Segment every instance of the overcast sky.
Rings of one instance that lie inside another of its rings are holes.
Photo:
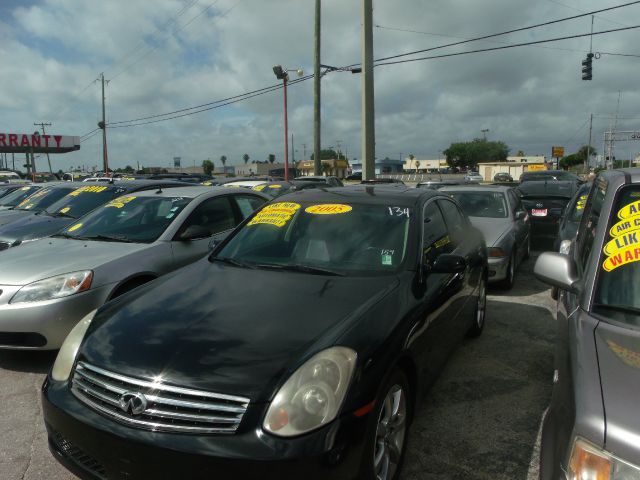
[[[34,122],[53,122],[48,133],[82,135],[95,129],[100,116],[100,84],[92,83],[102,71],[110,82],[107,87],[107,122],[115,122],[164,113],[229,97],[277,83],[271,68],[277,64],[313,72],[314,0],[0,0],[0,132],[30,133]],[[513,153],[550,155],[551,145],[564,145],[569,153],[587,142],[589,113],[596,114],[593,131],[595,148],[601,152],[603,131],[609,127],[620,96],[618,130],[635,130],[640,120],[639,57],[606,55],[594,61],[593,82],[581,81],[581,62],[589,48],[588,38],[375,68],[376,152],[378,158],[414,155],[420,159],[438,158],[451,142],[471,140],[489,128],[488,139],[505,141]],[[228,164],[241,164],[244,152],[254,160],[265,160],[271,152],[283,159],[282,90],[236,104],[165,122],[108,131],[110,165],[171,166],[173,156],[180,156],[185,166],[210,158],[218,165],[221,154],[228,156]],[[620,0],[374,0],[374,57],[380,58],[553,20],[624,3]],[[322,78],[323,148],[340,143],[350,158],[360,158],[360,75],[337,71]],[[339,67],[361,60],[360,0],[323,0],[322,63]],[[313,80],[289,87],[289,127],[295,138],[296,159],[313,149]],[[590,32],[591,18],[586,18],[431,52],[420,56],[450,53]],[[640,55],[640,28],[594,37],[594,52]],[[83,142],[80,152],[55,156],[54,169],[102,164],[100,134]],[[639,24],[640,4],[596,15],[595,32]],[[616,158],[640,153],[640,143],[616,145]]]

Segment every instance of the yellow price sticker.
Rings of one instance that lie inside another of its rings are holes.
[[[136,196],[124,196],[115,199],[110,202],[106,205],[105,204],[105,208],[112,207],[118,208],[122,208],[127,204],[137,198]]]
[[[290,202],[281,202],[268,205],[255,215],[253,219],[246,226],[251,226],[259,224],[265,224],[275,226],[279,228],[285,226],[292,217],[301,207],[299,204]]]
[[[307,213],[319,215],[331,215],[347,213],[351,211],[352,207],[348,205],[338,204],[321,204],[317,205],[314,205],[306,208],[305,211]]]
[[[68,194],[70,196],[77,196],[84,192],[93,193],[99,193],[106,190],[109,187],[103,186],[88,186],[86,187],[81,187]]]
[[[81,223],[79,223],[72,226],[68,229],[68,232],[72,232],[81,228],[83,224]]]
[[[65,207],[61,209],[60,208],[59,213],[63,213],[63,214],[68,212],[70,211],[70,207]]]

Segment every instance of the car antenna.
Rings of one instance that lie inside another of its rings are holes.
[[[163,193],[161,184],[158,188],[158,191],[157,189],[156,194],[161,194]]]

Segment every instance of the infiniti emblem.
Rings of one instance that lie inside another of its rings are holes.
[[[147,406],[147,399],[143,394],[135,392],[125,392],[120,396],[119,403],[119,408],[126,413],[133,415],[138,415],[142,413],[146,410]]]

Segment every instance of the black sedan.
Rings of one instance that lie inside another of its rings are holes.
[[[450,197],[428,190],[362,186],[343,189],[299,191],[279,198],[248,218],[205,259],[122,296],[86,317],[68,336],[43,387],[44,416],[52,452],[59,461],[82,478],[120,478],[357,479],[398,479],[409,427],[417,401],[441,369],[452,348],[466,335],[478,336],[484,328],[488,263],[482,238]]]

